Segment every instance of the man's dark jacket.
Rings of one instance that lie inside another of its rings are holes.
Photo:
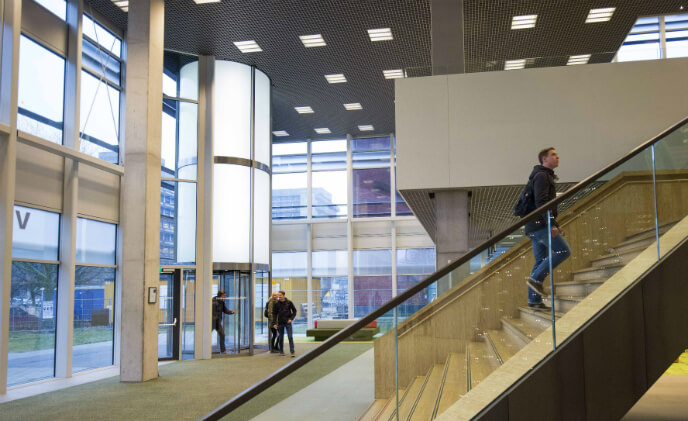
[[[535,206],[533,210],[538,208],[550,201],[556,198],[555,178],[554,171],[541,165],[535,165],[529,177],[529,182],[532,182],[533,188],[533,196]],[[526,224],[525,229],[526,234],[547,227],[546,212],[537,219]],[[551,226],[558,226],[555,219],[558,214],[556,207],[551,210]]]
[[[220,299],[219,300],[217,296],[212,298],[212,316],[213,320],[220,319],[222,314],[222,313],[229,314],[234,314],[225,306],[224,299]]]
[[[274,314],[275,319],[272,323],[280,325],[287,324],[289,320],[293,321],[297,314],[297,311],[293,303],[289,300],[285,298],[284,302],[279,300],[275,303]]]

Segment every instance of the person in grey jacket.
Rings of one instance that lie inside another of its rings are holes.
[[[278,346],[280,355],[284,356],[284,334],[286,330],[288,336],[291,355],[293,358],[295,355],[295,349],[293,339],[293,327],[292,323],[297,314],[297,310],[292,302],[286,298],[284,291],[279,291],[279,297],[275,307],[273,321],[273,327],[278,330]]]
[[[547,226],[547,213],[542,214],[539,218],[526,224],[525,233],[531,240],[535,261],[530,277],[526,282],[529,288],[528,299],[528,306],[537,309],[548,309],[542,301],[545,292],[542,284],[549,273],[550,260],[549,247],[550,236],[552,249],[551,264],[553,269],[569,257],[571,253],[569,246],[563,237],[564,233],[555,219],[558,215],[557,208],[550,210],[550,230]],[[535,210],[556,198],[555,175],[553,170],[559,166],[559,156],[554,148],[550,147],[542,150],[537,156],[541,164],[534,167],[529,179],[533,186],[533,197]]]

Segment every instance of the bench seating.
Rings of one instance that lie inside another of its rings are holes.
[[[342,329],[347,327],[356,322],[359,319],[336,319],[332,320],[319,320],[315,321],[315,328],[306,330],[306,335],[309,337],[313,337],[315,341],[323,341],[327,339],[338,332]],[[356,332],[344,341],[371,341],[380,331],[376,321],[374,321]]]

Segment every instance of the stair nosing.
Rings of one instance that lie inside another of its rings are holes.
[[[624,252],[612,253],[607,254],[592,260],[591,261],[591,262],[595,262],[601,260],[610,258],[614,257],[618,257],[626,254],[630,254],[639,251],[643,252],[642,251],[646,250],[649,246],[639,246],[625,251]]]

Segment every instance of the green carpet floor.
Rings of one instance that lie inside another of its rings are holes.
[[[160,378],[144,383],[120,383],[116,377],[6,403],[0,404],[0,419],[7,420],[195,420],[207,413],[284,365],[291,362],[293,358],[264,353],[252,357],[242,356],[233,356],[208,360],[192,360],[164,365],[159,368]],[[227,420],[247,420],[351,360],[371,348],[372,343],[364,344],[342,344],[327,352],[270,389],[259,397],[238,409]],[[303,354],[318,344],[297,344],[297,354]]]

